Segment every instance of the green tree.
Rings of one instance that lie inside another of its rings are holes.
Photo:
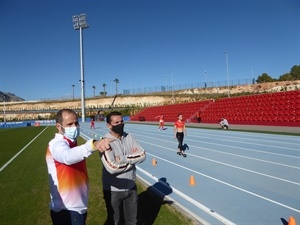
[[[279,77],[279,81],[286,81],[299,80],[300,78],[300,66],[294,65],[291,69],[289,73],[286,73],[282,75]]]
[[[278,80],[281,81],[289,81],[293,80],[293,77],[291,73],[286,73],[282,75],[281,75]]]
[[[116,84],[116,96],[118,93],[118,83],[120,83],[119,79],[116,78],[113,80]]]
[[[266,73],[264,73],[260,76],[257,77],[259,78],[255,81],[258,83],[270,82],[274,81],[274,79]]]
[[[290,73],[292,76],[294,81],[295,80],[299,80],[300,78],[300,66],[298,65],[294,65],[291,69]]]
[[[102,91],[98,93],[102,96],[106,96],[107,94],[107,92],[104,92]]]
[[[107,84],[103,83],[102,85],[104,89],[103,94],[104,92],[104,96],[106,96],[106,92],[107,94],[105,87],[106,89]]]
[[[92,86],[93,90],[93,95],[95,98],[95,92],[96,86]]]

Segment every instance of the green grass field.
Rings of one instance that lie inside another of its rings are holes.
[[[0,211],[0,225],[46,225],[51,223],[48,204],[50,199],[49,194],[49,187],[45,155],[47,144],[53,137],[56,131],[54,127],[21,127],[23,128],[0,129],[0,169],[0,192],[1,196]],[[139,224],[148,225],[152,224],[163,225],[194,224],[194,222],[181,213],[165,201],[156,196],[138,181],[139,203]],[[89,174],[90,188],[87,225],[99,225],[104,224],[106,217],[106,210],[104,201],[102,197],[101,170],[102,166],[97,152],[87,159],[87,165]],[[2,167],[21,150],[22,152],[4,168]],[[86,141],[79,137],[79,145]]]

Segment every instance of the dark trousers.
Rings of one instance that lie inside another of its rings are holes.
[[[228,129],[228,126],[226,125],[222,125],[223,130],[224,129]]]
[[[87,213],[81,214],[75,211],[66,210],[62,210],[58,212],[53,212],[55,211],[50,210],[50,213],[53,225],[83,225],[87,224],[85,223],[87,215]]]
[[[103,190],[105,203],[106,203],[107,213],[107,220],[104,225],[120,225],[124,224],[129,225],[136,225],[137,223],[137,216],[138,196],[136,187],[132,189],[131,190],[119,192],[115,191],[111,191]]]
[[[178,141],[178,147],[180,150],[181,151],[185,149],[183,149],[183,145],[184,133],[183,132],[179,133],[181,132],[177,132],[176,135],[176,137]]]

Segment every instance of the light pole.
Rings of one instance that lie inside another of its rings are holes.
[[[28,104],[28,91],[29,90],[25,89],[26,95],[26,100]]]
[[[173,72],[171,72],[172,82],[172,102],[175,103],[174,94],[174,85]]]
[[[166,93],[168,90],[167,77],[167,75],[165,75],[165,89]]]
[[[6,124],[6,110],[5,101],[4,99],[4,104],[3,115],[4,127]],[[5,98],[5,97],[4,96],[4,98]]]
[[[207,88],[207,71],[204,71],[205,75],[205,88]]]
[[[84,72],[83,53],[83,29],[88,28],[89,28],[88,24],[86,22],[86,16],[85,14],[82,14],[78,15],[74,15],[73,18],[73,28],[80,31],[80,57],[81,75],[81,81],[80,79],[81,85],[81,100],[82,118],[82,122],[85,122],[85,89]]]
[[[251,66],[251,72],[252,80],[252,84],[255,84],[255,80],[253,74],[253,66]]]
[[[74,101],[74,89],[75,85],[73,83],[72,88],[72,95]]]
[[[230,94],[229,83],[229,76],[228,61],[228,53],[226,50],[225,54],[226,58],[226,66],[227,80],[228,95],[228,98],[230,98]]]

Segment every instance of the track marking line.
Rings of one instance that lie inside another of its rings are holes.
[[[187,201],[191,203],[208,214],[225,224],[228,225],[236,225],[233,222],[222,216],[211,209],[200,203],[191,198],[175,188],[171,186],[167,186],[172,189],[172,191]],[[159,179],[153,175],[142,169],[137,166],[137,169],[150,178],[156,181],[156,182],[160,182],[162,184],[164,183],[159,181]]]
[[[259,198],[275,204],[291,210],[296,212],[300,213],[300,210],[296,209],[281,203],[271,199],[265,197],[255,193],[239,187],[228,183],[226,182],[215,178],[199,172],[194,170],[178,164],[154,155],[150,153],[147,154],[150,155],[151,155],[159,159],[187,170],[202,176],[220,183],[246,193]]]

